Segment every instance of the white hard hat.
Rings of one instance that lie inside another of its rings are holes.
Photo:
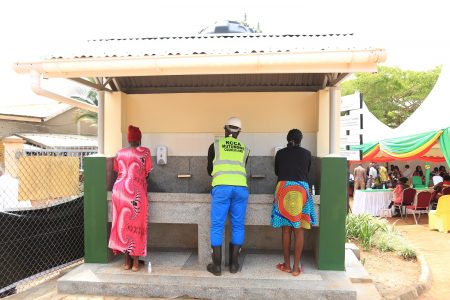
[[[240,119],[236,117],[231,117],[226,121],[225,125],[228,126],[234,126],[240,128],[242,128],[242,124]]]

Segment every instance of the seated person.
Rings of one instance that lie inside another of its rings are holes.
[[[439,183],[443,182],[443,177],[441,176],[437,173],[437,174],[432,177],[433,185],[434,186],[435,186]]]
[[[438,167],[434,167],[433,171],[430,172],[430,177],[432,177],[438,175],[439,175],[439,171]]]
[[[442,166],[442,165],[438,168],[439,174],[440,176],[444,177],[445,175],[449,175],[446,170],[445,166]]]
[[[372,187],[374,189],[382,189],[383,185],[382,184],[381,178],[382,177],[378,176],[374,179]]]
[[[422,172],[423,172],[421,166],[417,165],[415,171],[413,172],[413,176],[420,176],[419,173]]]
[[[403,177],[402,174],[402,173],[399,168],[398,166],[394,166],[394,171],[393,173],[395,178],[399,179],[399,178]]]
[[[402,200],[403,190],[408,187],[407,186],[406,183],[408,182],[408,178],[404,177],[400,177],[396,186],[394,190],[393,191],[393,199],[388,207],[389,208],[393,208],[391,207],[395,204],[401,204],[403,199]],[[395,212],[393,212],[393,216],[395,215],[399,215]]]
[[[433,189],[434,189],[431,200],[433,202],[437,202],[440,197],[442,196],[442,192],[444,188],[449,187],[450,187],[450,175],[446,175],[443,177],[443,181],[440,182],[434,185]]]
[[[421,177],[422,183],[423,184],[425,184],[425,177],[423,171],[419,171],[418,176]]]

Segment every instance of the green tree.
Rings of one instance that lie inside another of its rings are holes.
[[[85,121],[92,124],[92,126],[97,126],[98,124],[98,115],[97,113],[81,109],[78,109],[75,115],[75,122],[84,121]],[[85,97],[79,96],[72,96],[71,98],[84,102],[88,103],[92,105],[98,106],[98,95],[96,91],[94,90],[88,90]]]
[[[341,91],[343,96],[352,94],[356,91],[362,92],[366,104],[369,110],[380,120],[387,125],[393,128],[397,127],[413,113],[422,103],[434,86],[442,68],[439,66],[429,71],[422,72],[406,70],[394,67],[379,66],[377,73],[357,73],[355,78],[344,82],[341,86]]]

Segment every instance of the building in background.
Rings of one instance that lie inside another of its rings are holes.
[[[60,103],[41,103],[37,100],[35,103],[16,105],[0,106],[0,139],[16,134],[25,133],[48,133],[76,135],[97,136],[97,127],[92,124],[82,120],[76,121],[78,109],[66,104]]]

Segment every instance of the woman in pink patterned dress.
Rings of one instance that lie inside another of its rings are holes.
[[[126,270],[132,269],[134,271],[139,271],[139,256],[146,256],[147,250],[147,208],[148,204],[147,197],[147,177],[152,168],[151,156],[149,148],[140,146],[141,142],[141,134],[140,129],[131,125],[128,128],[128,137],[129,147],[122,149],[118,152],[114,162],[114,170],[119,174],[113,187],[112,200],[112,225],[109,243],[109,247],[113,250],[114,254],[125,253],[125,262],[123,268]]]

